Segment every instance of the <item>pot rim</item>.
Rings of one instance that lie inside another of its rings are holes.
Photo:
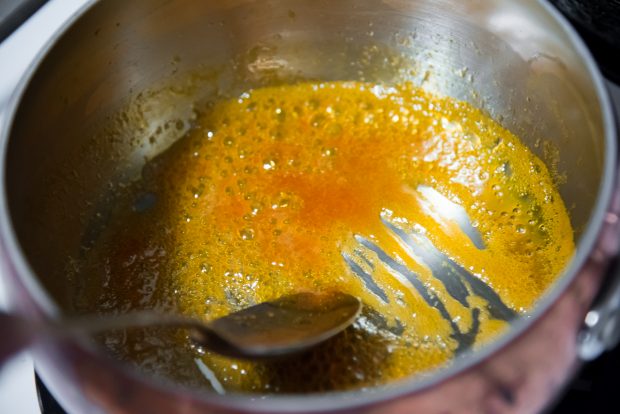
[[[603,78],[591,54],[585,44],[565,18],[552,6],[543,0],[536,0],[537,5],[545,10],[569,39],[585,66],[593,84],[601,110],[605,139],[605,156],[601,181],[594,208],[585,230],[578,243],[575,255],[560,277],[538,302],[534,311],[527,317],[516,320],[508,331],[482,349],[457,359],[449,366],[422,378],[414,377],[403,379],[368,390],[343,391],[303,395],[274,395],[264,399],[258,394],[234,394],[220,395],[184,387],[150,377],[106,356],[84,343],[76,343],[78,349],[114,365],[128,377],[164,393],[181,394],[203,402],[229,408],[264,413],[275,413],[300,411],[309,412],[354,409],[360,406],[369,406],[422,391],[435,386],[474,367],[494,355],[523,334],[549,310],[578,275],[580,270],[592,253],[602,227],[616,179],[616,127],[613,109]],[[58,307],[39,281],[22,251],[10,219],[6,183],[6,162],[9,138],[19,106],[32,78],[47,55],[69,28],[92,8],[100,0],[88,0],[59,27],[31,61],[8,102],[6,116],[0,131],[0,247],[3,258],[45,318],[59,319],[61,315]]]

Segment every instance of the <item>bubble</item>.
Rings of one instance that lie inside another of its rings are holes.
[[[526,233],[526,229],[525,227],[521,225],[517,225],[516,229],[517,233],[521,234],[525,234]]]
[[[262,164],[263,169],[267,171],[274,170],[276,167],[276,161],[272,159],[267,159],[263,161],[263,166]]]
[[[324,157],[330,157],[336,154],[336,149],[334,148],[323,148],[321,151],[321,155]]]
[[[286,119],[286,112],[281,108],[276,108],[275,111],[276,116],[276,120],[279,122],[284,122]]]
[[[250,208],[251,208],[251,213],[254,217],[255,216],[261,211],[263,207],[262,203],[253,203]]]
[[[294,106],[292,112],[295,117],[298,117],[302,115],[303,113],[303,109],[299,106]]]
[[[282,131],[278,129],[276,129],[270,133],[270,138],[275,141],[281,141],[284,137],[284,135]]]
[[[212,266],[210,264],[206,263],[202,263],[200,266],[200,271],[202,274],[206,274],[210,272],[212,270]]]
[[[288,206],[291,201],[289,194],[284,192],[280,192],[277,202],[277,206],[280,208],[283,208],[288,207]]]
[[[315,98],[308,100],[306,104],[310,109],[315,110],[319,108],[320,106],[320,101],[317,99],[313,99]]]
[[[194,341],[189,341],[190,343],[191,349],[199,356],[203,356],[207,353],[206,348],[202,347],[204,346],[196,345]]]
[[[311,126],[312,126],[316,128],[322,126],[326,119],[324,115],[320,114],[316,114],[318,115],[313,116],[311,120]]]
[[[240,229],[239,234],[240,238],[247,241],[252,240],[254,239],[255,233],[253,229],[251,228],[245,228],[241,230]]]
[[[223,140],[224,145],[229,146],[229,147],[234,145],[234,141],[235,142],[233,138],[229,136],[228,136]]]

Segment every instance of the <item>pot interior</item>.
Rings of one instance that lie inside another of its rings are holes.
[[[144,165],[182,137],[190,127],[195,111],[207,102],[234,96],[250,88],[309,80],[354,80],[391,84],[410,82],[431,92],[470,102],[517,136],[544,162],[554,177],[570,215],[578,251],[588,249],[592,241],[584,242],[604,184],[604,172],[610,162],[601,105],[596,85],[582,52],[543,6],[536,3],[492,0],[473,3],[441,0],[325,1],[282,0],[250,1],[140,0],[134,1],[108,0],[95,3],[66,29],[42,58],[25,87],[13,120],[6,155],[6,195],[14,233],[33,274],[22,277],[36,277],[63,311],[71,312],[75,293],[71,267],[85,249],[90,248],[108,222],[120,188],[140,177]]]

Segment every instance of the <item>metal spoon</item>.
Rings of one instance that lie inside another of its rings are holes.
[[[362,305],[358,298],[341,292],[318,294],[304,292],[281,297],[275,300],[258,304],[209,322],[179,315],[163,314],[147,311],[114,316],[86,317],[59,321],[33,322],[15,315],[0,313],[0,331],[9,333],[0,344],[0,364],[18,351],[37,341],[79,337],[111,330],[153,326],[189,329],[191,339],[198,345],[227,356],[248,359],[261,359],[287,356],[304,351],[325,341],[348,327],[358,315]]]

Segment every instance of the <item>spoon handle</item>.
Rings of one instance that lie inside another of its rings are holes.
[[[150,311],[146,311],[110,316],[88,316],[57,321],[38,322],[10,313],[0,311],[0,331],[4,334],[0,344],[0,368],[12,357],[17,353],[38,341],[49,339],[63,339],[79,337],[106,331],[120,329],[156,326],[173,326],[206,330],[206,326],[197,320],[179,315],[161,314]]]
[[[168,327],[191,328],[206,329],[206,324],[196,319],[190,317],[174,314],[165,314],[152,311],[134,311],[129,313],[114,315],[92,315],[66,319],[59,322],[51,322],[50,327],[56,331],[56,336],[82,336],[86,334],[93,334],[108,331],[131,328],[160,327]]]

